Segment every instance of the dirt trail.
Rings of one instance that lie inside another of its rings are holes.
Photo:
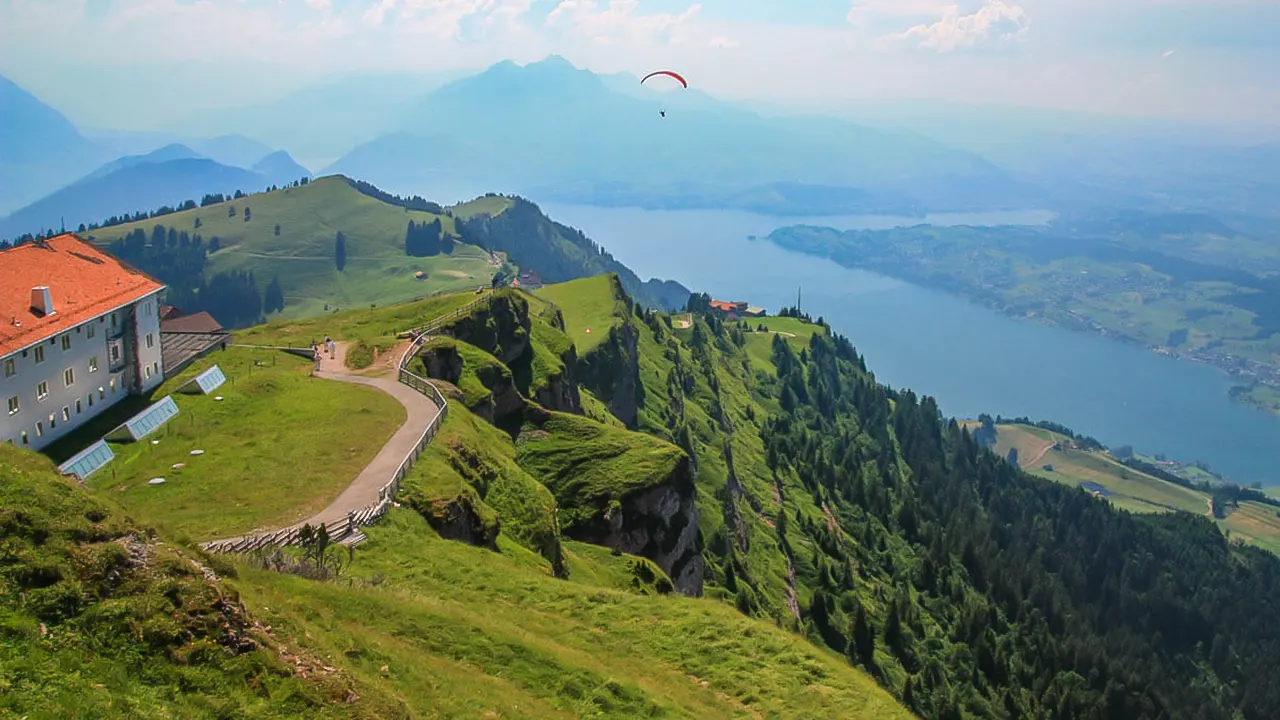
[[[340,341],[332,358],[327,351],[322,357],[320,370],[313,376],[329,380],[364,385],[379,389],[399,401],[406,408],[406,419],[375,456],[329,506],[293,527],[309,524],[315,526],[323,523],[330,527],[345,521],[349,513],[357,512],[378,501],[381,488],[388,482],[439,412],[437,405],[430,399],[399,381],[395,375],[373,376],[355,373],[344,366],[348,344]],[[390,350],[380,355],[379,360],[389,358],[391,368],[400,354]],[[342,418],[334,418],[333,422],[341,422]]]

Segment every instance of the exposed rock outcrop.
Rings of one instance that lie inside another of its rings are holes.
[[[512,289],[497,291],[488,302],[479,305],[469,314],[441,329],[442,333],[463,341],[497,357],[501,362],[509,364],[524,354],[529,344],[530,323],[527,301]]]
[[[623,499],[620,504],[605,514],[610,534],[593,541],[628,553],[650,558],[670,577],[676,589],[686,595],[701,596],[705,567],[698,536],[699,516],[688,464],[679,469],[689,482],[674,482],[658,486]]]
[[[476,546],[497,550],[496,540],[501,528],[496,513],[486,507],[473,490],[468,489],[451,498],[436,500],[421,504],[417,509],[442,538],[464,542]]]
[[[611,330],[607,339],[583,358],[580,363],[582,384],[608,405],[609,411],[630,429],[637,428],[639,396],[641,389],[639,374],[639,333],[629,317]]]

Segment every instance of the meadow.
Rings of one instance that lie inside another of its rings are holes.
[[[344,490],[405,420],[405,410],[396,400],[376,389],[310,377],[311,362],[285,353],[232,348],[202,359],[152,393],[153,400],[174,392],[201,371],[217,363],[228,379],[212,396],[174,394],[180,413],[151,435],[136,443],[112,444],[117,459],[87,479],[88,486],[126,507],[133,517],[174,537],[201,541],[240,534],[254,529],[284,526],[303,519],[324,508]],[[148,485],[152,478],[164,478],[164,484]]]
[[[158,224],[201,235],[207,241],[217,236],[221,248],[209,254],[207,274],[241,270],[254,272],[261,288],[273,277],[279,278],[285,298],[284,318],[307,317],[338,309],[369,308],[489,285],[494,274],[503,266],[503,259],[472,245],[455,243],[451,253],[427,257],[410,257],[405,254],[404,243],[408,223],[440,222],[444,234],[456,236],[453,218],[395,206],[361,193],[340,176],[328,176],[299,187],[286,188],[128,224],[97,229],[88,234],[92,241],[105,245],[138,227],[148,232]],[[335,266],[335,244],[338,231],[345,237],[346,264],[341,272]],[[426,273],[426,280],[415,277],[417,272]]]

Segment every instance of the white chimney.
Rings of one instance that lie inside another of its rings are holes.
[[[43,316],[52,315],[55,311],[54,306],[50,291],[47,286],[38,286],[31,289],[31,308]]]

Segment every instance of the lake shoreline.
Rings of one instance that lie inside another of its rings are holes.
[[[773,231],[795,224],[793,220],[735,211],[658,211],[547,203],[542,208],[558,221],[579,228],[641,277],[665,277],[720,299],[748,301],[771,311],[794,304],[802,287],[802,308],[815,317],[821,315],[865,355],[880,382],[932,395],[948,417],[971,417],[983,413],[1044,418],[1086,432],[1108,445],[1130,444],[1180,458],[1205,460],[1232,482],[1280,486],[1280,418],[1226,398],[1230,381],[1198,363],[1157,362],[1155,353],[1088,332],[1061,333],[1063,327],[1044,322],[1010,323],[1011,316],[962,297],[872,271],[846,267],[826,258],[785,249],[765,240]],[[933,216],[926,223],[934,225],[1041,225],[1053,218],[1051,210],[981,215]],[[810,224],[853,230],[887,229],[917,224],[913,218],[848,217]]]
[[[1216,353],[1182,353],[1173,348],[1152,344],[1103,325],[1095,320],[1070,310],[1058,312],[1029,314],[1014,310],[1001,298],[990,293],[976,292],[971,286],[958,282],[937,283],[925,278],[878,265],[845,264],[826,254],[791,246],[779,241],[772,232],[766,239],[783,250],[829,261],[848,269],[875,273],[925,289],[939,292],[971,302],[1017,321],[1034,321],[1038,324],[1059,329],[1090,334],[1144,349],[1154,355],[1214,368],[1235,385],[1226,391],[1232,401],[1266,414],[1280,417],[1280,407],[1272,407],[1258,400],[1252,392],[1259,385],[1280,391],[1280,367],[1254,360]]]

